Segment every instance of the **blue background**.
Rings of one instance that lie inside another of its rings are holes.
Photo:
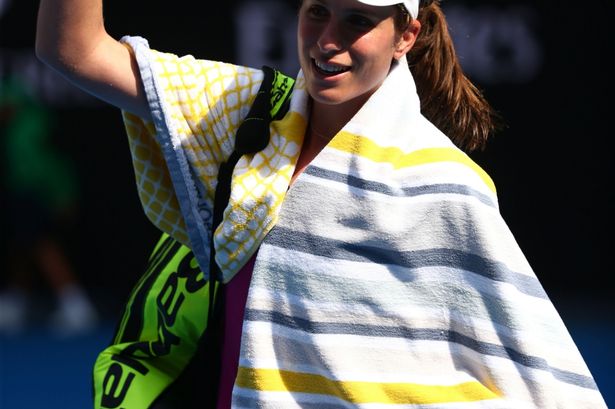
[[[41,329],[33,329],[17,337],[0,337],[0,409],[80,409],[92,407],[91,386],[91,369],[98,353],[106,347],[113,333],[113,325],[107,322],[91,334],[63,339],[55,337]],[[598,384],[609,407],[614,407],[615,401],[615,379],[612,368],[615,364],[615,354],[613,350],[613,342],[615,338],[615,325],[606,326],[599,323],[569,322],[568,326]]]

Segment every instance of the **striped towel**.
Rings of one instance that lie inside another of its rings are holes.
[[[289,188],[305,129],[309,103],[302,73],[298,75],[289,113],[280,121],[273,122],[271,143],[263,152],[242,158],[234,172],[232,196],[224,220],[214,236],[218,262],[227,282],[254,252],[258,252],[244,318],[239,370],[233,393],[233,407],[240,408],[592,408],[607,407],[587,367],[558,314],[499,213],[495,187],[488,175],[422,116],[411,73],[404,63],[396,65],[381,87]],[[146,214],[158,227],[191,246],[203,268],[208,266],[210,212],[218,165],[231,154],[235,130],[248,110],[263,76],[259,70],[152,51],[142,38],[124,38],[136,53],[154,119],[149,123],[124,112],[140,195]]]

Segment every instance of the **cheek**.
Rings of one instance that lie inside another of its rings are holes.
[[[365,69],[369,71],[371,76],[377,77],[386,76],[390,67],[393,57],[393,51],[389,43],[378,43],[381,45],[376,47],[373,46],[357,49],[355,54],[356,58],[361,60]]]
[[[315,36],[315,31],[313,27],[308,24],[304,23],[299,23],[297,31],[298,43],[300,51],[302,48],[309,47],[313,43]]]

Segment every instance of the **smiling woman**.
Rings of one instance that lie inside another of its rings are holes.
[[[96,407],[263,407],[327,407],[534,408],[606,408],[592,376],[566,328],[500,214],[495,187],[489,176],[460,149],[478,149],[496,128],[498,119],[481,94],[462,72],[438,1],[304,0],[300,7],[297,35],[300,69],[294,81],[278,72],[156,51],[141,37],[110,38],[103,27],[101,0],[42,0],[37,33],[37,54],[81,87],[122,109],[144,212],[165,235],[153,253],[150,267],[134,292],[113,345],[102,353],[107,366],[96,370],[104,376],[95,379]],[[243,150],[262,134],[269,137],[261,150]],[[207,279],[216,299],[198,294]],[[200,350],[186,356],[186,344]],[[221,209],[219,198],[226,192],[229,197]]]
[[[395,25],[395,16],[399,9],[393,6],[383,7],[375,7],[362,4],[355,1],[332,1],[304,0],[299,13],[299,32],[298,39],[299,59],[312,101],[312,127],[328,133],[330,138],[337,133],[380,86],[387,76],[391,68],[392,61],[401,59],[412,46],[420,29],[419,20],[413,20],[404,31],[397,35]],[[324,130],[323,124],[327,124],[329,129]]]
[[[414,18],[399,35],[396,30],[395,18],[400,9],[394,6],[374,7],[350,0],[334,1],[304,0],[299,12],[298,42],[299,60],[311,100],[310,119],[298,164],[299,171],[303,170],[322,149],[345,125],[384,81],[391,69],[391,63],[403,57],[412,46],[420,29],[420,23]]]

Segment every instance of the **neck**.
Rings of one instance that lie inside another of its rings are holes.
[[[321,131],[316,127],[312,121],[309,122],[306,132],[306,135],[312,140],[320,140],[326,144],[335,136],[336,132],[334,131]]]
[[[312,100],[309,120],[308,131],[312,133],[315,137],[329,141],[347,124],[357,111],[357,109],[348,109],[348,106],[344,104],[336,105],[326,105]]]

